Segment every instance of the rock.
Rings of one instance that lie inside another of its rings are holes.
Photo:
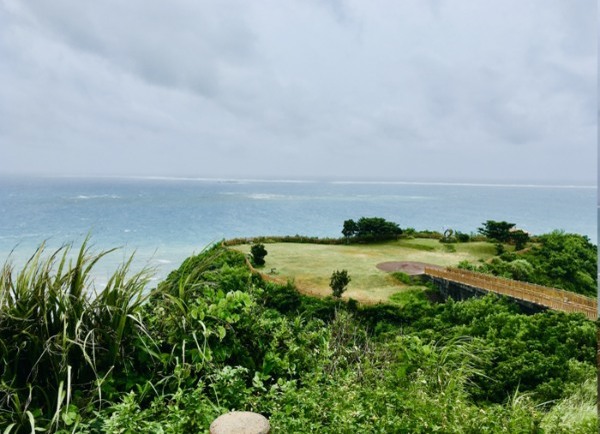
[[[244,412],[234,411],[222,415],[215,420],[213,422],[210,426],[210,434],[268,434],[270,430],[270,425],[267,419],[263,416],[259,414],[251,412]]]

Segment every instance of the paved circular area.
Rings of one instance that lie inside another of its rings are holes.
[[[439,269],[445,268],[437,265],[435,265],[426,263],[410,261],[394,261],[390,262],[383,262],[376,265],[377,268],[383,271],[388,272],[403,272],[409,275],[418,275],[424,273],[424,268],[427,267]]]

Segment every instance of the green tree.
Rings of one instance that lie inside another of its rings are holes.
[[[514,279],[522,281],[526,281],[530,280],[534,272],[534,268],[527,260],[523,259],[517,259],[508,263],[511,276]]]
[[[501,243],[508,242],[510,238],[510,230],[516,225],[513,223],[509,223],[505,221],[501,221],[487,220],[483,225],[483,227],[478,228],[478,232],[485,236],[489,239],[494,240]]]
[[[539,243],[522,255],[535,267],[535,283],[554,286],[593,297],[597,294],[597,248],[586,236],[566,233],[562,231],[555,231],[538,237]]]
[[[348,274],[347,270],[343,270],[339,271],[337,270],[332,273],[330,281],[330,286],[332,290],[334,297],[339,299],[346,290],[349,283],[350,283],[351,279]]]
[[[361,217],[356,224],[357,229],[356,232],[356,236],[363,239],[380,240],[394,239],[401,235],[402,231],[398,224],[391,222],[379,217]]]
[[[345,221],[344,220],[343,226],[342,233],[346,238],[350,238],[356,234],[358,228],[356,223],[354,220],[350,219]]]
[[[257,243],[259,244],[253,244],[251,248],[251,252],[253,263],[258,266],[261,266],[265,264],[265,257],[268,253],[265,247],[262,243]]]
[[[520,230],[514,230],[509,233],[509,241],[515,244],[515,250],[522,250],[526,245],[529,240],[529,235],[526,231]]]

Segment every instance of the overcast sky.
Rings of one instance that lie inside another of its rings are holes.
[[[597,147],[597,17],[595,1],[535,0],[413,0],[382,1],[350,0],[162,1],[0,0],[0,175],[13,173],[260,178],[379,178],[403,180],[533,181],[596,183]]]

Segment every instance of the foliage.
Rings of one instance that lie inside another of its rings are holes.
[[[580,315],[570,315],[552,311],[531,315],[519,314],[516,305],[500,300],[495,296],[489,295],[482,298],[456,302],[450,301],[436,307],[436,313],[424,315],[409,326],[412,330],[437,340],[443,337],[466,335],[484,339],[490,355],[485,380],[478,383],[479,389],[473,394],[480,399],[496,402],[501,402],[506,399],[508,391],[532,392],[542,402],[563,397],[570,387],[583,381],[586,375],[592,374],[595,352],[595,325]],[[582,371],[582,362],[586,367]]]
[[[560,433],[565,434],[585,434],[598,432],[598,420],[597,407],[595,403],[597,391],[596,389],[597,383],[590,378],[582,383],[581,387],[577,387],[572,394],[557,402],[543,419],[541,426],[546,432]]]
[[[536,283],[553,286],[590,296],[595,297],[597,292],[597,247],[585,236],[574,234],[569,234],[562,231],[555,231],[538,237],[539,243],[521,256],[530,262],[535,269],[534,278]]]
[[[504,252],[498,257],[489,262],[478,267],[469,267],[477,271],[542,285],[560,288],[592,297],[596,297],[597,289],[596,277],[597,273],[597,247],[591,243],[587,237],[576,234],[570,234],[559,231],[554,231],[550,233],[538,236],[535,244],[525,251],[519,252]],[[464,263],[458,266],[465,267]]]
[[[83,381],[59,384],[55,395],[62,398],[47,409],[39,385],[31,383],[31,401],[27,390],[0,399],[0,425],[10,427],[7,432],[31,432],[31,422],[55,432],[101,433],[106,432],[207,432],[211,420],[231,409],[256,411],[268,416],[274,432],[469,432],[572,432],[579,433],[597,431],[597,421],[592,417],[595,400],[595,325],[581,316],[550,312],[524,316],[516,305],[492,296],[458,302],[430,303],[433,290],[412,289],[393,298],[396,303],[365,306],[299,295],[291,282],[281,285],[265,281],[247,267],[243,254],[215,245],[200,254],[189,258],[151,293],[146,303],[133,297],[127,318],[132,320],[118,347],[116,359],[109,359],[109,343],[98,344],[96,360],[112,360],[114,368],[91,375],[102,380],[102,408],[96,390]],[[519,256],[506,263],[519,272],[529,273],[534,263]],[[2,365],[0,383],[5,390],[15,385],[6,366]],[[120,312],[107,294],[102,302],[108,307],[101,312]],[[26,330],[44,337],[42,330],[26,329],[29,323],[18,323],[11,331]],[[39,280],[25,279],[31,289],[45,286]],[[2,333],[14,318],[1,315]],[[114,337],[114,324],[104,315],[101,320],[110,323],[108,336]],[[9,355],[4,334],[2,364]],[[76,272],[60,282],[73,282]],[[17,279],[3,277],[4,284]],[[57,422],[51,419],[59,407]]]
[[[92,254],[85,239],[74,261],[70,260],[71,246],[65,246],[46,256],[44,245],[40,246],[20,272],[15,272],[9,264],[4,265],[0,278],[0,425],[13,424],[16,431],[25,430],[34,424],[54,428],[70,425],[75,417],[70,404],[84,407],[111,398],[109,384],[120,383],[137,364],[135,354],[145,354],[147,349],[140,341],[146,331],[140,319],[140,308],[145,299],[144,290],[150,275],[147,270],[128,276],[131,259],[118,269],[98,293],[91,292],[93,267],[110,251]]]
[[[344,220],[343,226],[342,233],[344,237],[349,238],[355,235],[358,231],[358,226],[354,220],[350,219],[345,221]]]
[[[268,253],[263,243],[257,243],[252,245],[250,250],[252,259],[254,265],[259,266],[263,266],[265,263],[265,257]]]
[[[503,243],[510,243],[515,245],[515,250],[521,250],[525,248],[526,244],[530,241],[530,237],[528,233],[520,229],[516,229],[514,223],[509,223],[505,221],[501,221],[487,220],[482,227],[478,228],[478,232],[488,239],[497,243],[497,254],[499,255],[503,253],[504,249]]]
[[[526,245],[530,238],[528,233],[522,230],[514,230],[510,232],[509,239],[511,242],[515,244],[515,250],[520,250],[524,249]]]
[[[396,304],[403,306],[409,304],[409,303],[413,304],[418,301],[425,302],[427,301],[425,292],[421,286],[415,286],[413,287],[409,287],[402,291],[394,294],[390,298],[390,302]]]
[[[235,238],[223,241],[223,245],[228,246],[232,246],[255,243],[295,243],[308,244],[331,245],[339,245],[345,243],[344,239],[340,238],[323,237],[323,238],[312,236],[306,236],[296,234],[298,235],[290,235],[282,236],[278,235],[268,236],[261,236],[249,238]]]
[[[350,276],[348,274],[347,270],[337,270],[332,273],[330,280],[330,286],[332,290],[333,296],[336,298],[341,298],[342,294],[346,291],[347,287],[351,280]]]
[[[417,232],[413,235],[417,238],[422,238],[439,239],[443,238],[443,234],[437,231],[427,230],[422,230]]]
[[[459,231],[455,231],[455,236],[458,242],[468,242],[471,240],[471,236],[468,234]]]
[[[413,282],[411,276],[406,273],[399,271],[391,273],[391,276],[398,281],[405,284],[410,284]]]
[[[344,221],[342,233],[348,239],[352,239],[355,241],[361,241],[366,242],[390,240],[396,239],[403,233],[398,224],[391,222],[379,217],[362,217],[356,222],[349,220]]]
[[[505,249],[504,244],[500,243],[497,243],[495,244],[496,254],[499,256],[505,253]]]
[[[482,227],[478,228],[478,232],[480,233],[489,239],[496,241],[500,243],[505,243],[509,241],[510,237],[510,230],[515,227],[515,223],[509,223],[505,221],[501,221],[487,220]]]

